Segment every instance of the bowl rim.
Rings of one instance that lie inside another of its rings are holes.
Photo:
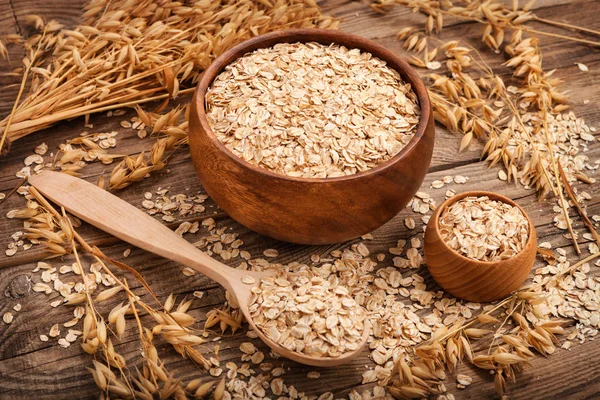
[[[295,28],[262,34],[242,42],[226,51],[216,58],[204,72],[196,88],[194,97],[196,116],[202,129],[211,142],[234,162],[243,168],[249,169],[258,174],[262,174],[274,179],[304,183],[336,183],[348,181],[377,174],[393,166],[411,152],[426,135],[428,124],[433,112],[428,94],[424,84],[418,74],[407,62],[385,47],[371,40],[360,36],[337,31],[312,28]],[[249,163],[229,150],[216,136],[211,128],[206,115],[205,102],[205,97],[209,87],[218,75],[226,66],[243,55],[256,49],[271,47],[279,43],[314,42],[325,41],[351,48],[356,48],[369,53],[376,57],[384,59],[387,65],[401,74],[403,80],[410,84],[417,97],[421,111],[420,119],[414,136],[396,155],[373,168],[353,174],[338,177],[322,178],[314,178],[296,177],[274,172],[265,168]],[[232,58],[229,63],[223,61]],[[261,45],[276,40],[271,44]],[[405,76],[410,79],[405,80]],[[393,65],[388,60],[392,61]]]
[[[532,220],[522,207],[511,199],[501,194],[489,191],[466,191],[455,195],[447,199],[437,208],[432,217],[435,222],[432,227],[435,234],[444,247],[462,260],[472,263],[475,263],[491,267],[495,267],[525,254],[532,241],[537,241],[535,227]],[[439,225],[439,219],[443,210],[452,204],[466,197],[480,197],[487,196],[494,200],[499,200],[518,208],[528,221],[529,232],[527,241],[524,248],[512,257],[507,259],[491,261],[480,260],[468,257],[462,254],[448,246],[441,236]],[[429,225],[426,230],[430,230]],[[535,251],[536,246],[532,247]]]

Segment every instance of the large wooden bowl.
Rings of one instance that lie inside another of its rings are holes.
[[[407,205],[420,186],[430,163],[434,142],[434,124],[430,101],[426,90],[417,73],[405,62],[389,50],[369,40],[340,32],[311,29],[294,29],[257,36],[234,47],[222,54],[209,66],[199,84],[193,100],[190,116],[190,149],[195,168],[206,191],[223,210],[240,223],[261,234],[285,241],[303,244],[328,244],[348,240],[370,232],[388,221]],[[405,81],[411,84],[421,108],[421,117],[415,137],[394,157],[373,169],[350,176],[316,179],[288,177],[248,163],[236,156],[217,139],[207,121],[205,106],[205,94],[215,78],[228,64],[250,51],[287,42],[318,42],[324,44],[334,43],[366,51],[386,61],[389,66],[397,70]]]
[[[441,204],[430,219],[425,233],[424,242],[425,262],[434,280],[446,291],[456,297],[475,302],[489,302],[503,298],[520,287],[528,276],[535,260],[537,248],[537,239],[534,224],[524,210],[509,198],[491,192],[479,191],[470,191],[455,195]],[[466,257],[448,246],[441,237],[439,226],[439,218],[443,210],[458,200],[471,196],[486,196],[493,200],[501,201],[519,208],[528,221],[529,227],[529,235],[524,249],[512,258],[498,261],[481,261]]]

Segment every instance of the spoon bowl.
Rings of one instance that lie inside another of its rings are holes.
[[[273,271],[254,272],[235,269],[217,261],[206,254],[147,214],[123,200],[96,186],[81,179],[57,172],[45,171],[30,177],[29,182],[39,191],[51,200],[79,218],[104,231],[122,240],[140,248],[189,267],[216,281],[236,297],[239,307],[249,324],[259,336],[275,353],[300,363],[313,366],[335,366],[349,362],[360,353],[369,336],[369,327],[366,322],[359,347],[355,350],[336,357],[315,357],[291,351],[270,339],[256,326],[249,311],[252,289],[259,284],[261,279],[271,275]]]

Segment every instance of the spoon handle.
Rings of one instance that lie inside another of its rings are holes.
[[[146,213],[95,185],[63,173],[48,171],[42,171],[41,173],[30,177],[29,182],[44,195],[57,204],[61,205],[69,212],[96,227],[126,242],[153,253],[188,266],[216,281],[229,290],[235,290],[239,279],[239,272],[213,259]]]

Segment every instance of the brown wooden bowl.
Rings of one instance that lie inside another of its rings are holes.
[[[537,239],[534,224],[522,208],[510,199],[496,193],[481,191],[470,191],[453,196],[440,205],[430,219],[425,233],[424,242],[425,262],[434,280],[446,291],[456,297],[475,302],[489,302],[503,298],[520,287],[528,276],[535,260],[537,248]],[[439,218],[443,210],[454,202],[469,196],[487,196],[491,199],[504,202],[519,208],[528,221],[529,227],[529,236],[524,249],[512,258],[498,261],[482,261],[466,257],[448,246],[441,237],[439,229]]]
[[[408,64],[386,48],[364,38],[340,32],[312,29],[294,29],[257,36],[230,49],[217,58],[204,73],[193,99],[189,123],[190,149],[195,168],[205,189],[215,202],[235,220],[261,234],[281,240],[303,244],[330,244],[358,237],[377,228],[392,218],[407,205],[422,183],[431,159],[434,142],[434,121],[428,94],[418,75]],[[236,156],[219,141],[212,131],[207,120],[205,106],[205,94],[215,78],[228,64],[248,52],[286,42],[318,42],[324,44],[334,43],[367,51],[385,61],[391,67],[397,70],[405,81],[411,84],[421,108],[421,117],[415,136],[396,156],[373,169],[344,177],[314,179],[285,176],[251,164]]]

